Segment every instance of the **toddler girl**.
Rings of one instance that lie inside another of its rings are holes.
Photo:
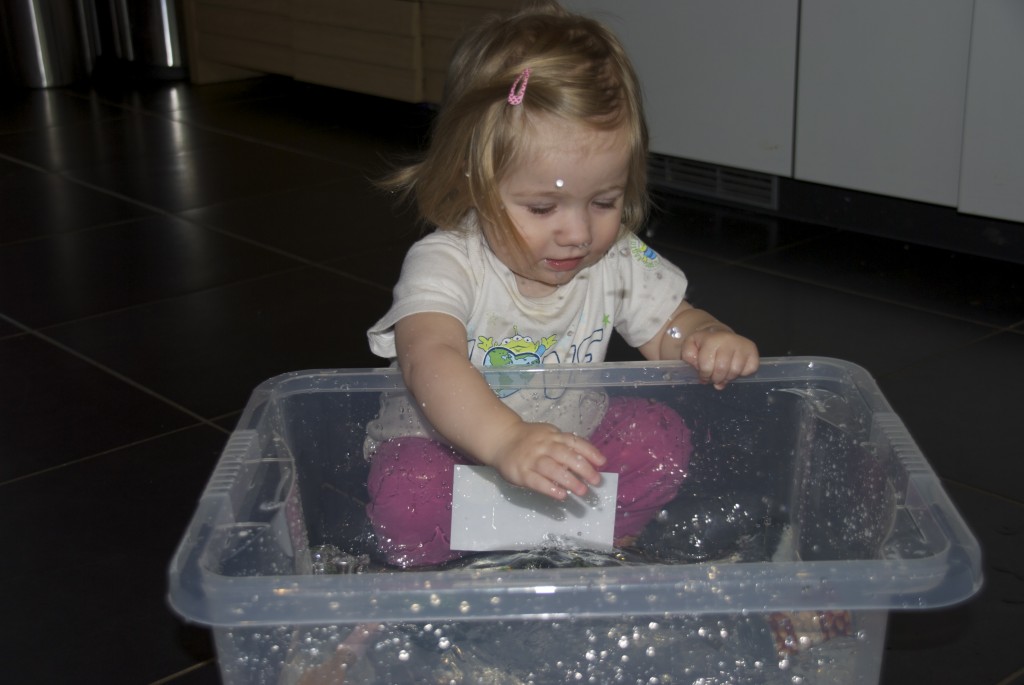
[[[495,391],[485,381],[478,367],[527,364],[590,363],[603,362],[613,327],[647,359],[683,359],[698,369],[701,379],[718,387],[759,367],[756,345],[684,300],[685,275],[633,235],[645,218],[647,136],[638,81],[620,43],[603,25],[549,3],[483,25],[460,43],[448,74],[447,89],[424,161],[396,172],[388,186],[415,196],[422,217],[437,229],[409,249],[389,312],[367,333],[373,353],[396,360],[413,400],[384,398],[380,415],[368,428],[367,455],[371,460],[368,514],[388,561],[405,567],[444,562],[460,556],[449,548],[453,465],[472,462],[494,467],[506,480],[561,500],[600,482],[600,470],[619,473],[615,537],[620,543],[634,536],[677,493],[692,449],[688,429],[674,410],[654,402],[593,392]]]

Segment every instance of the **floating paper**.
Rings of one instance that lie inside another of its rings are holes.
[[[583,498],[570,493],[566,500],[559,501],[536,492],[510,484],[491,467],[456,465],[454,474],[451,538],[451,549],[463,551],[495,551],[532,549],[543,546],[560,545],[598,549],[612,548],[618,475],[611,473],[602,473],[602,483],[592,486]]]

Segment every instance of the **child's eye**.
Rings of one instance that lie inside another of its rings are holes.
[[[544,205],[542,206],[528,206],[529,212],[536,215],[546,215],[551,213],[555,210],[553,205]]]
[[[614,200],[594,200],[593,204],[598,208],[604,210],[615,210],[618,206],[618,199]]]

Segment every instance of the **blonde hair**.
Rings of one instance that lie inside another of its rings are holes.
[[[648,138],[639,83],[631,63],[617,38],[599,22],[566,11],[555,2],[540,2],[510,16],[492,18],[464,37],[458,45],[447,74],[445,94],[433,128],[430,146],[422,161],[399,170],[381,184],[386,188],[414,195],[422,219],[444,230],[458,229],[469,211],[476,209],[488,238],[518,250],[523,246],[518,232],[502,207],[497,185],[526,149],[531,122],[546,116],[604,131],[625,127],[631,150],[629,176],[623,199],[622,233],[638,230],[647,215],[646,166]],[[522,104],[510,105],[507,97],[514,82],[528,67],[531,71]]]

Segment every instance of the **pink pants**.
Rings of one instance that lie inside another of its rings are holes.
[[[370,501],[366,511],[378,538],[378,546],[391,564],[406,567],[439,564],[462,556],[449,547],[454,465],[474,463],[452,448],[427,438],[395,438],[382,443],[373,458],[368,479]],[[637,535],[662,507],[674,497],[685,476],[692,448],[690,431],[676,412],[662,404],[644,399],[618,397],[611,399],[607,413],[590,439],[608,460],[602,471],[619,473],[616,519],[614,535],[616,540]]]

